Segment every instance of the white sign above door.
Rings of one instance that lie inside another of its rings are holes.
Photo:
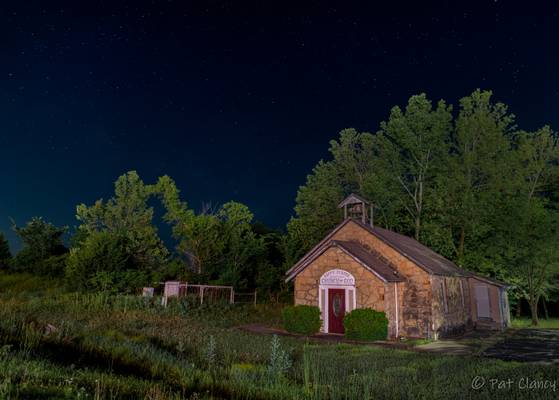
[[[339,269],[334,269],[329,271],[322,275],[320,279],[320,285],[344,286],[355,286],[355,280],[353,276],[349,272]]]

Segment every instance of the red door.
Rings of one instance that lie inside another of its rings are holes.
[[[337,333],[342,334],[344,333],[343,320],[345,313],[345,289],[328,289],[328,333]]]

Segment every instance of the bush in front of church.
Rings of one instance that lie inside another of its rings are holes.
[[[310,335],[318,333],[321,327],[320,312],[319,308],[315,306],[303,305],[298,305],[294,306],[288,306],[284,308],[282,312],[284,327],[288,332],[306,335]]]
[[[384,312],[380,312],[369,308],[360,308],[352,311],[345,316],[343,321],[345,333],[345,335],[348,339],[361,340],[386,340],[388,331],[388,320]]]

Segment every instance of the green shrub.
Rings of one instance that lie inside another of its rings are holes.
[[[93,232],[81,243],[80,247],[72,249],[68,257],[66,271],[66,278],[70,286],[74,289],[114,292],[127,292],[142,286],[148,280],[146,272],[137,269],[133,264],[128,252],[128,244],[125,238],[106,232]]]
[[[305,305],[298,305],[296,306],[289,306],[284,308],[282,313],[284,325],[284,328],[289,332],[307,335],[311,335],[319,332],[321,324],[320,315],[320,311],[318,307]]]
[[[54,255],[49,257],[43,261],[38,263],[36,268],[38,268],[32,272],[42,276],[57,277],[61,277],[64,275],[68,253],[60,255]]]
[[[62,283],[59,279],[30,274],[30,273],[15,273],[10,274],[0,273],[0,293],[20,294],[24,293],[36,295],[42,295],[46,292],[53,293],[58,292],[62,292]]]
[[[345,316],[343,321],[345,332],[345,336],[350,339],[363,340],[386,340],[388,329],[388,320],[384,312],[375,311],[375,310],[367,308],[362,308],[360,309],[355,309]]]
[[[23,244],[23,248],[15,255],[9,264],[10,268],[13,272],[29,272],[37,275],[59,277],[63,270],[64,258],[57,258],[68,252],[67,248],[64,246],[62,238],[68,227],[57,227],[50,223],[46,222],[41,217],[33,217],[24,227],[19,227],[14,225],[13,229]]]
[[[63,276],[64,274],[68,253],[47,256],[44,258],[37,258],[29,248],[23,248],[10,262],[7,269],[11,272],[20,273],[29,273],[40,276],[57,278]]]
[[[7,240],[2,232],[0,232],[0,270],[3,269],[7,269],[7,268],[12,257],[10,250],[9,244]]]
[[[112,294],[123,293],[132,294],[137,293],[138,289],[145,285],[149,280],[148,274],[144,271],[135,269],[120,271],[100,271],[91,276],[88,282],[89,288],[98,291],[112,293]]]

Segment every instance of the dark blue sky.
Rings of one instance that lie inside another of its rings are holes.
[[[197,209],[204,201],[219,204],[232,199],[248,204],[258,219],[274,227],[283,227],[291,214],[297,189],[320,158],[328,157],[328,142],[347,126],[374,132],[394,104],[404,104],[409,96],[425,91],[432,100],[443,98],[453,104],[476,88],[494,89],[495,98],[508,104],[522,128],[531,129],[547,124],[557,127],[559,100],[559,19],[555,10],[508,9],[503,2],[488,2],[480,8],[425,7],[421,9],[361,10],[358,17],[338,15],[338,10],[324,9],[312,17],[284,17],[233,15],[233,10],[214,1],[212,10],[185,9],[171,2],[135,3],[133,7],[110,8],[110,1],[90,10],[64,8],[45,9],[28,2],[22,9],[0,8],[0,124],[2,193],[0,197],[0,230],[7,234],[15,250],[17,246],[8,217],[21,224],[37,214],[58,225],[74,225],[75,204],[88,203],[111,195],[114,179],[128,170],[136,169],[147,183],[166,173],[176,180],[187,203]]]

